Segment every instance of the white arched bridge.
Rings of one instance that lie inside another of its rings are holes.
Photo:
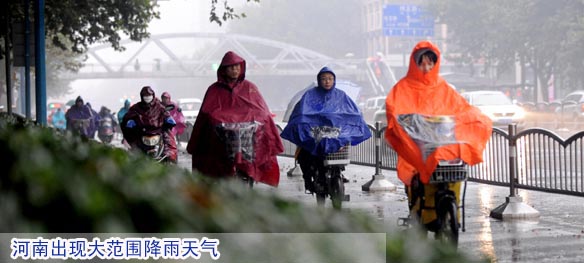
[[[248,76],[269,77],[315,76],[319,69],[324,66],[328,66],[334,69],[336,73],[344,78],[363,83],[370,94],[386,94],[392,83],[382,83],[375,74],[371,64],[365,59],[335,59],[315,51],[286,43],[257,37],[235,34],[213,33],[171,33],[153,35],[142,42],[135,42],[128,39],[120,42],[127,48],[124,52],[115,52],[108,43],[90,48],[87,53],[88,59],[82,69],[77,73],[67,73],[61,78],[70,79],[129,79],[152,78],[192,78],[207,77],[214,78],[216,74],[216,67],[227,50],[232,50],[246,59]],[[395,78],[390,76],[394,83]]]

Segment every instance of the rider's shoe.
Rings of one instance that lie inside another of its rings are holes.
[[[342,175],[342,179],[343,183],[349,183],[350,181],[350,180],[343,176]]]
[[[304,185],[305,187],[305,194],[313,194],[314,192],[314,183],[312,182],[308,182],[306,180]]]

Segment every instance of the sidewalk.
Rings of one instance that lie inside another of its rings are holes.
[[[505,202],[505,197],[509,196],[509,189],[507,188],[469,182],[466,197],[466,232],[460,233],[459,251],[477,258],[486,255],[498,262],[584,262],[584,198],[530,191],[519,190],[519,194],[525,202],[540,212],[539,221],[502,221],[488,217],[490,211]],[[371,179],[375,171],[373,167],[349,165],[343,174],[351,181],[345,185],[347,194],[351,195],[351,200],[343,204],[343,210],[350,212],[354,210],[362,211],[378,219],[391,228],[397,227],[397,219],[408,215],[407,200],[403,186],[395,171],[382,170],[382,172],[391,182],[397,186],[397,190],[392,192],[363,192],[360,187]],[[316,206],[316,197],[304,193],[302,177],[288,177],[286,172],[294,166],[292,158],[279,157],[281,172],[281,181],[278,188],[273,188],[263,185],[257,185],[257,189],[276,192],[281,195],[301,202],[309,206]],[[326,200],[325,209],[332,209],[330,200]]]

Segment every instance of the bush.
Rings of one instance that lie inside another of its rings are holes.
[[[67,133],[57,133],[52,129],[37,126],[26,120],[0,115],[0,155],[3,171],[0,182],[0,232],[70,233],[384,233],[389,231],[368,217],[359,213],[344,213],[326,209],[307,208],[296,202],[286,200],[274,194],[250,190],[237,183],[212,181],[177,167],[158,164],[139,154],[130,154],[120,149],[85,140]],[[451,260],[469,261],[456,254],[454,249],[426,242],[421,238],[408,232],[393,232],[381,236],[386,238],[369,240],[375,258],[386,258],[390,261],[404,261],[429,262]],[[236,255],[238,261],[264,257],[271,253],[277,256],[296,255],[297,249],[272,240],[262,243],[263,253],[251,252]],[[340,255],[337,251],[314,246],[306,253],[327,259],[334,259]],[[325,235],[323,239],[316,239],[319,243],[331,241],[334,236]],[[242,247],[229,246],[232,251],[243,251]],[[352,258],[343,255],[344,262],[351,262]],[[424,257],[420,258],[419,248],[423,248]],[[354,252],[355,256],[363,256],[358,252]],[[294,259],[283,259],[293,263]]]

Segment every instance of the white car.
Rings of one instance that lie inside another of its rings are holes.
[[[374,97],[367,99],[365,103],[365,107],[363,111],[363,115],[366,121],[370,121],[375,119],[375,113],[383,108],[385,104],[385,101],[386,97],[384,96],[377,96],[379,97]]]
[[[381,127],[383,127],[387,126],[386,106],[384,103],[381,107],[381,109],[377,110],[374,114],[373,120],[373,124],[374,126],[377,121],[381,122]]]
[[[470,104],[478,108],[493,121],[493,126],[507,130],[508,125],[512,123],[516,123],[518,128],[523,128],[525,125],[525,113],[524,109],[513,103],[510,98],[500,91],[472,91],[470,92],[465,92],[461,94]]]
[[[198,98],[184,98],[178,100],[179,107],[180,107],[185,118],[186,122],[191,123],[189,124],[194,125],[194,123],[198,115],[200,108],[202,104],[202,100]]]
[[[575,91],[569,94],[563,99],[561,101],[561,105],[554,110],[559,116],[571,121],[576,120],[581,121],[584,117],[584,91],[580,89],[579,91]]]

